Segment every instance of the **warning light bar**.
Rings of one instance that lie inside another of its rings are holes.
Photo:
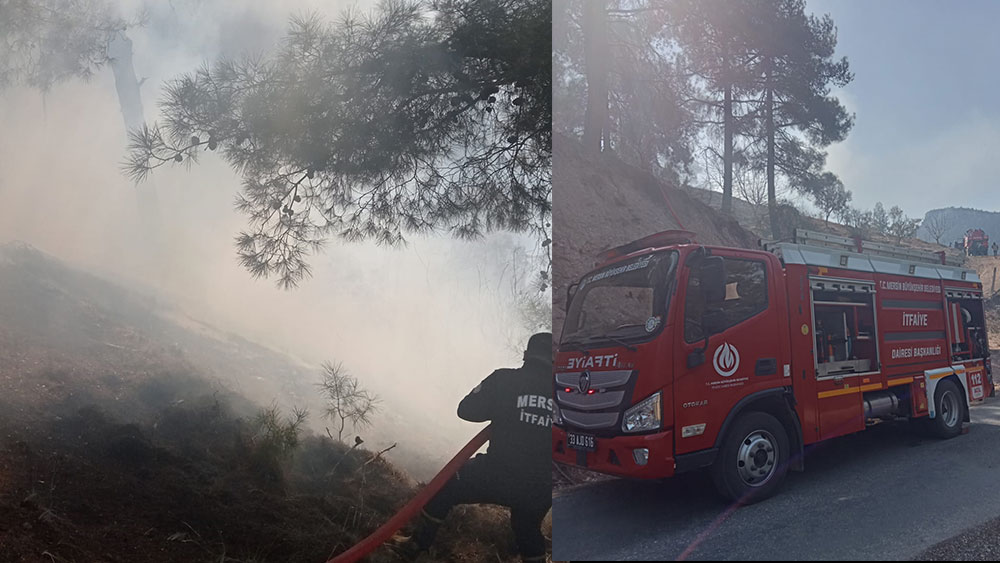
[[[647,236],[632,242],[606,250],[598,254],[598,265],[619,257],[627,255],[640,250],[683,244],[690,244],[695,242],[695,235],[693,232],[684,230],[667,230]]]

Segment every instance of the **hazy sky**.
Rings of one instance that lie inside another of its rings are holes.
[[[929,209],[961,205],[1000,212],[1000,199],[996,196],[1000,182],[1000,105],[996,104],[1000,84],[1000,35],[995,27],[1000,18],[1000,2],[987,0],[952,2],[921,0],[884,0],[877,2],[837,0],[807,0],[807,11],[817,14],[830,13],[839,30],[838,56],[847,56],[856,79],[838,94],[847,107],[856,114],[856,124],[845,142],[830,147],[828,165],[854,194],[854,204],[867,209],[880,200],[887,206],[900,205],[908,215],[921,217]]]

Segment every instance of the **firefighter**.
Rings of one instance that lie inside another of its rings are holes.
[[[415,559],[431,548],[438,528],[452,507],[459,504],[496,504],[509,507],[518,550],[523,561],[546,561],[546,542],[541,530],[542,522],[551,506],[552,333],[537,333],[530,338],[523,355],[524,363],[519,369],[497,369],[469,393],[459,404],[458,417],[471,422],[491,421],[491,438],[487,453],[478,455],[466,463],[424,508],[413,535],[401,543],[401,552]]]
[[[992,244],[992,248],[994,257],[997,257],[998,253],[998,246],[997,242],[995,242]]]

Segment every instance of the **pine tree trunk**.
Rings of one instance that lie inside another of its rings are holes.
[[[724,166],[723,193],[721,211],[726,214],[732,214],[733,166],[733,139],[734,119],[732,113],[732,85],[728,83],[725,88],[723,109],[724,113]]]
[[[608,67],[609,52],[607,42],[607,17],[606,0],[588,0],[584,5],[583,21],[585,68],[587,83],[587,103],[584,124],[583,144],[586,151],[592,154],[596,154],[602,151],[602,140],[606,139],[609,116]]]
[[[143,109],[140,91],[139,82],[134,71],[133,60],[132,41],[123,35],[118,35],[109,43],[108,53],[118,95],[120,107],[127,129],[135,129],[141,127],[144,123]]]
[[[155,181],[149,180],[134,187],[142,229],[138,235],[144,251],[144,263],[142,267],[147,275],[159,280],[166,280],[172,270],[163,258],[167,256]],[[139,81],[134,71],[132,41],[122,32],[115,36],[108,46],[109,65],[113,72],[118,99],[126,130],[134,130],[143,127],[145,122]]]
[[[769,57],[766,62],[766,70],[765,85],[766,89],[765,100],[765,110],[767,157],[766,168],[768,196],[768,207],[772,238],[776,239],[780,238],[776,198],[775,177],[775,133],[772,79],[771,59]]]

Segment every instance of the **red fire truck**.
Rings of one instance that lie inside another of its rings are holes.
[[[624,477],[655,479],[710,466],[718,491],[735,502],[752,503],[774,494],[788,469],[803,470],[803,450],[809,444],[859,431],[879,421],[905,417],[933,436],[951,438],[960,434],[971,404],[993,391],[980,279],[976,273],[948,261],[944,255],[801,230],[791,242],[765,243],[760,251],[695,244],[690,233],[669,230],[604,252],[598,267],[569,288],[568,310],[556,357],[553,456],[556,461]]]
[[[975,255],[984,256],[988,255],[989,243],[989,239],[987,234],[981,229],[969,229],[964,237],[964,248],[967,255],[971,256]]]

